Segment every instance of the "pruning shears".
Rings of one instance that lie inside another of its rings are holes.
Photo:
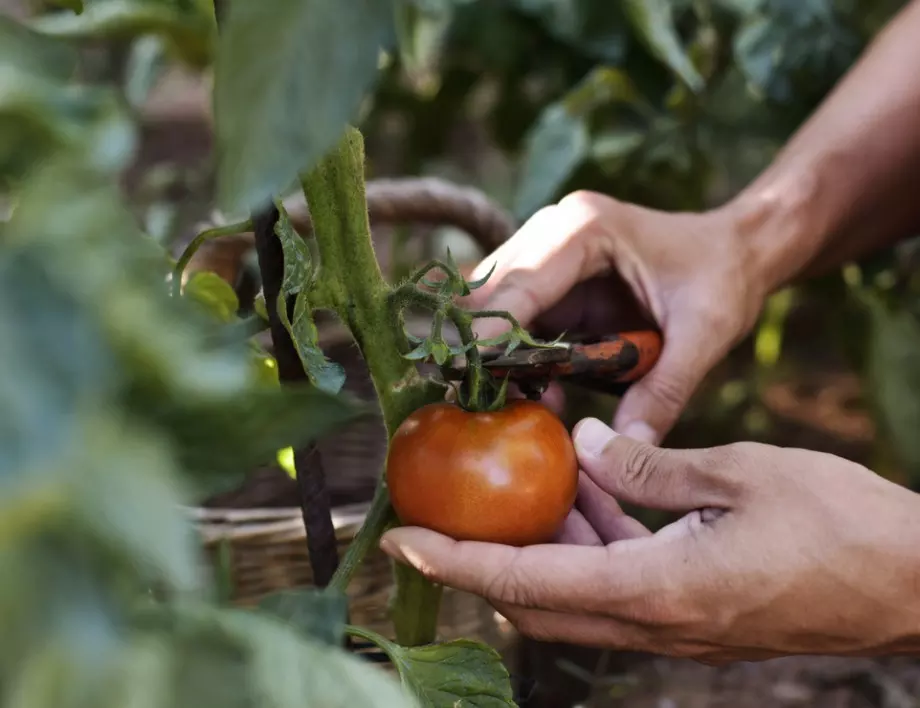
[[[552,380],[567,381],[585,388],[622,397],[630,385],[648,373],[658,360],[662,347],[662,335],[654,329],[622,332],[600,338],[568,341],[555,346],[535,347],[522,344],[508,355],[503,352],[482,352],[482,365],[494,376],[500,379],[507,378],[529,397],[539,398]],[[466,366],[441,368],[447,380],[458,381],[464,377]]]

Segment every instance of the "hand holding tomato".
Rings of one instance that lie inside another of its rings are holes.
[[[701,450],[665,450],[618,435],[598,420],[588,419],[577,426],[574,441],[581,470],[577,506],[569,515],[557,543],[515,548],[501,544],[454,540],[431,530],[404,527],[386,533],[381,548],[438,582],[484,596],[525,634],[540,639],[696,658],[711,663],[797,654],[859,655],[920,652],[920,497],[860,466],[828,454],[748,443]],[[653,534],[621,511],[615,499],[658,509],[689,512],[679,520]],[[515,523],[525,526],[530,519],[513,514],[505,531],[511,535]],[[449,497],[436,501],[450,506]]]
[[[452,403],[435,403],[419,409],[405,420],[390,442],[386,475],[392,504],[402,522],[438,531],[455,539],[483,541],[519,546],[551,541],[560,530],[576,497],[578,474],[576,456],[568,431],[554,414],[544,406],[528,400],[513,400],[495,412],[469,412]]]

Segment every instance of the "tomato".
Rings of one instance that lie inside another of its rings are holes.
[[[391,441],[387,459],[386,477],[393,506],[402,524],[428,528],[458,540],[473,540],[520,546],[548,542],[560,528],[575,501],[578,479],[577,457],[568,432],[558,417],[542,404],[527,400],[513,400],[496,412],[469,412],[452,403],[434,403],[418,409],[401,424]]]

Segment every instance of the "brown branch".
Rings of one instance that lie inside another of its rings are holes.
[[[315,444],[294,452],[294,461],[307,540],[307,545],[314,583],[318,587],[327,587],[338,566],[338,552],[331,514],[331,504],[320,455]],[[281,242],[273,231],[280,215],[277,208],[272,205],[265,210],[252,216],[255,245],[269,320],[274,353],[278,366],[279,378],[282,383],[304,381],[307,377],[293,343],[277,312],[276,307],[284,274],[284,257]],[[224,21],[227,7],[224,0],[215,0],[215,14],[218,24]],[[289,314],[293,302],[288,302]]]
[[[294,460],[302,513],[306,530],[307,543],[314,584],[318,587],[326,587],[338,566],[339,559],[334,527],[331,516],[331,504],[320,453],[314,444],[295,451]],[[277,209],[273,207],[253,216],[255,242],[268,315],[275,359],[278,364],[279,379],[284,383],[303,381],[307,378],[293,343],[275,308],[284,274],[284,262],[281,242],[273,231],[279,216]],[[289,315],[294,302],[288,301]]]

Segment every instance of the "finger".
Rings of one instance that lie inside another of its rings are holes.
[[[660,598],[673,588],[673,576],[693,567],[687,560],[686,539],[678,539],[674,542],[662,542],[653,537],[629,540],[606,546],[587,546],[547,544],[517,548],[491,543],[456,541],[437,533],[419,528],[403,527],[388,531],[381,540],[381,549],[390,556],[413,567],[432,581],[483,597],[493,603],[500,602],[523,607],[581,614],[593,612],[621,617],[632,617],[648,609],[650,598]]]
[[[550,384],[540,397],[540,403],[548,408],[558,416],[562,416],[565,409],[565,395],[563,389],[559,384],[554,382]]]
[[[572,509],[566,519],[562,528],[555,538],[555,543],[562,545],[602,546],[606,543],[578,509]]]
[[[598,486],[616,499],[644,507],[673,511],[686,511],[706,507],[728,509],[737,504],[743,481],[739,468],[739,454],[734,446],[704,450],[671,450],[659,448],[618,434],[598,419],[588,418],[577,423],[573,432],[573,440],[581,468]]]
[[[691,325],[682,325],[665,331],[665,342],[659,359],[647,375],[632,385],[620,402],[614,420],[614,428],[628,437],[657,445],[676,423],[702,379],[724,354],[722,348],[714,348],[705,328]]]
[[[625,514],[615,499],[600,487],[584,472],[579,472],[578,494],[576,504],[583,517],[603,543],[607,544],[632,538],[639,538],[652,535],[652,532],[637,520]]]
[[[539,217],[533,218],[491,257],[486,259],[476,272],[485,274],[494,264],[495,270],[488,283],[475,293],[473,304],[477,309],[507,311],[526,327],[542,312],[558,302],[571,288],[584,279],[601,272],[609,266],[603,259],[588,257],[590,214],[585,211],[573,213],[556,208],[540,212]],[[494,319],[476,319],[474,329],[482,339],[503,333],[510,326],[506,321]]]
[[[632,651],[655,651],[651,631],[634,624],[621,622],[597,615],[582,615],[541,610],[525,609],[496,602],[495,609],[512,624],[519,633],[534,640],[546,642],[560,642],[581,646]]]
[[[469,280],[480,280],[490,273],[489,279],[464,299],[464,305],[471,308],[481,308],[490,298],[501,279],[514,265],[520,252],[526,248],[533,234],[545,231],[552,222],[553,214],[557,209],[557,205],[550,205],[537,211],[506,241],[479,263],[473,270]]]

